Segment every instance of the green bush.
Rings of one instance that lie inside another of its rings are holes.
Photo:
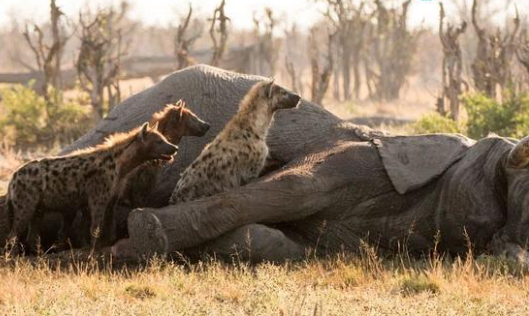
[[[0,118],[0,129],[3,134],[3,140],[8,142],[17,147],[22,148],[43,146],[47,148],[50,148],[58,144],[62,144],[70,142],[84,134],[90,125],[89,117],[84,109],[78,104],[59,102],[55,103],[51,102],[46,102],[44,98],[38,95],[30,86],[27,87],[20,85],[14,87],[1,89],[0,93],[2,97],[2,114]],[[53,99],[60,100],[63,98],[58,97]]]
[[[527,94],[514,95],[511,93],[507,93],[504,102],[500,103],[482,94],[472,94],[465,96],[462,100],[462,105],[466,108],[468,115],[467,127],[469,136],[473,138],[480,138],[485,137],[490,133],[495,133],[501,136],[517,137],[521,137],[528,134],[529,130],[529,98]]]
[[[410,125],[412,132],[416,134],[437,133],[441,132],[448,133],[459,133],[467,135],[472,138],[479,139],[488,136],[491,132],[506,137],[511,137],[520,138],[529,135],[529,94],[520,94],[506,93],[504,97],[504,101],[501,103],[480,93],[475,93],[464,96],[461,101],[462,107],[466,108],[467,116],[467,120],[458,124],[447,117],[442,116],[436,113],[426,115],[416,122]]]
[[[464,133],[464,125],[458,124],[450,118],[443,116],[437,113],[433,113],[424,116],[416,122],[411,124],[411,129],[414,134],[419,134],[442,133]]]

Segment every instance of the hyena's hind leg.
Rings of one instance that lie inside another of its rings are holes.
[[[8,199],[7,203],[8,211],[13,215],[13,221],[10,233],[8,237],[8,242],[13,243],[16,245],[27,240],[24,235],[27,231],[35,216],[37,209],[38,204],[38,200],[34,197],[24,196],[28,194],[22,194],[18,196],[17,195],[17,199]]]

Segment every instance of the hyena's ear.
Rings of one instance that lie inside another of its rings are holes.
[[[266,94],[267,97],[270,98],[272,97],[272,95],[274,84],[275,79],[273,77],[268,84],[267,84],[265,88]]]
[[[145,138],[148,132],[149,127],[149,123],[147,122],[142,125],[141,130],[139,134],[139,137],[142,142]]]
[[[183,117],[184,109],[186,106],[186,104],[184,100],[183,102],[182,100],[181,105],[179,109],[179,115],[180,119]]]
[[[156,121],[151,127],[150,125],[150,129],[153,130],[158,130],[159,125],[159,121]]]

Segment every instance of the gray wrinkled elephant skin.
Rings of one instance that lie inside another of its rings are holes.
[[[375,241],[382,250],[395,251],[404,244],[410,251],[420,253],[430,250],[439,234],[439,247],[449,252],[458,253],[467,251],[467,237],[478,251],[489,250],[525,261],[528,256],[523,248],[529,236],[529,171],[526,165],[527,140],[516,143],[509,139],[498,137],[487,138],[476,142],[461,136],[444,134],[394,137],[342,121],[321,107],[303,100],[299,109],[278,112],[267,139],[272,166],[264,176],[245,186],[213,196],[172,206],[165,205],[181,173],[233,115],[241,98],[255,82],[265,78],[238,74],[206,66],[195,66],[174,73],[156,85],[122,102],[97,127],[64,151],[70,151],[98,143],[109,133],[131,129],[139,125],[167,103],[183,99],[198,116],[213,125],[206,137],[183,140],[180,144],[180,155],[174,164],[166,168],[150,199],[154,208],[135,210],[128,217],[128,229],[132,246],[139,255],[154,250],[165,252],[199,249],[228,255],[232,249],[247,247],[247,259],[277,261],[300,258],[308,248],[315,248],[321,253],[356,251],[363,240]]]

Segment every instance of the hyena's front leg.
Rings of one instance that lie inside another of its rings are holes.
[[[111,200],[111,196],[105,197],[91,198],[89,202],[89,208],[91,220],[90,230],[91,240],[91,245],[92,249],[100,248],[99,247],[103,241],[104,228],[105,214],[109,208]]]
[[[39,251],[41,247],[40,230],[43,217],[43,213],[37,210],[34,215],[29,227],[29,230],[27,240],[28,248],[29,248],[31,252],[36,253]]]
[[[104,227],[103,238],[105,245],[109,245],[113,244],[116,240],[116,221],[115,210],[119,201],[119,196],[113,195],[109,203],[105,212],[104,221]]]

